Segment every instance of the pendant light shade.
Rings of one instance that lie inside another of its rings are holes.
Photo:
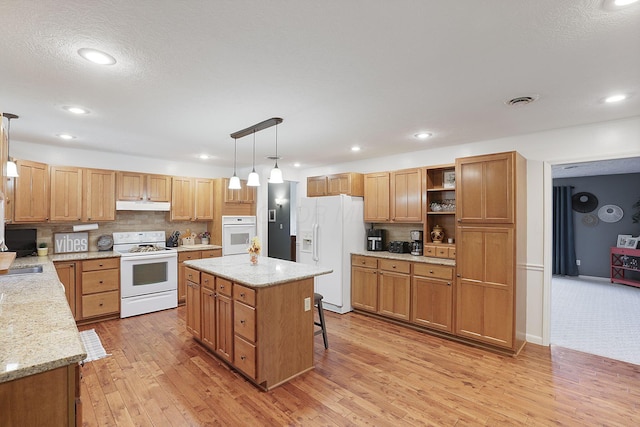
[[[270,174],[269,181],[271,183],[278,184],[283,183],[283,179],[282,172],[278,167],[278,146],[277,144],[278,140],[277,129],[278,127],[276,123],[275,130],[276,135],[275,138],[276,144],[275,165]]]
[[[8,121],[7,136],[7,152],[6,175],[8,177],[18,177],[17,165],[12,161],[11,162],[9,152],[10,142],[10,125],[11,119],[20,118],[16,115],[11,113],[3,113],[3,117],[7,117]]]
[[[238,139],[234,138],[234,171],[233,175],[230,179],[228,188],[233,190],[236,189],[241,189],[241,185],[240,180],[236,173],[237,150],[237,140]]]
[[[251,186],[255,187],[260,186],[259,177],[258,173],[255,170],[255,130],[253,133],[253,168],[251,173],[249,174],[247,182],[247,186]]]

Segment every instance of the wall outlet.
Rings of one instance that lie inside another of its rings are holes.
[[[576,265],[580,266],[581,264],[581,260],[577,259],[576,261]]]
[[[311,301],[310,297],[308,297],[304,299],[304,311],[309,311],[311,308]]]

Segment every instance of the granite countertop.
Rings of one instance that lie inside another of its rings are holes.
[[[16,259],[11,268],[38,265],[43,265],[43,273],[0,276],[0,383],[20,378],[80,362],[86,358],[86,351],[81,341],[77,327],[66,299],[64,289],[59,280],[53,263],[46,257],[28,257]]]
[[[58,261],[69,261],[88,260],[95,259],[116,257],[120,257],[119,253],[112,251],[93,251],[89,252],[69,253],[52,254],[48,255],[48,259],[55,262]],[[30,257],[32,258],[41,259],[46,257]]]
[[[240,254],[206,259],[185,261],[184,264],[205,272],[251,287],[260,288],[300,280],[331,273],[332,269],[319,266],[313,266],[274,258],[260,257],[257,265],[250,265],[249,254]]]
[[[204,245],[202,244],[195,244],[193,245],[183,245],[176,247],[172,248],[180,252],[194,251],[201,250],[209,250],[222,249],[222,246],[211,244]]]
[[[351,254],[356,255],[371,257],[390,259],[407,261],[414,262],[433,264],[449,266],[455,266],[455,259],[438,258],[434,257],[416,256],[405,253],[404,254],[387,252],[388,251],[356,251]]]

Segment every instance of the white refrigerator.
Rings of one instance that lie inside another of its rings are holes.
[[[298,207],[297,220],[298,244],[297,262],[311,265],[317,265],[333,269],[332,273],[315,277],[315,291],[323,295],[323,308],[342,314],[351,311],[351,264],[350,255],[352,251],[364,251],[366,243],[366,234],[363,216],[363,198],[341,195],[335,196],[302,198]]]

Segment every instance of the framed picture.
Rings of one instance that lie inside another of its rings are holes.
[[[627,240],[633,237],[631,236],[633,235],[618,235],[617,243],[617,247],[620,248],[625,248],[627,244]]]
[[[276,222],[276,211],[275,209],[271,209],[269,210],[268,211],[268,221],[271,222]]]
[[[444,172],[443,173],[443,188],[455,188],[455,171],[446,171]]]
[[[633,237],[626,239],[626,244],[625,248],[636,249],[638,242],[639,238],[637,237]]]

